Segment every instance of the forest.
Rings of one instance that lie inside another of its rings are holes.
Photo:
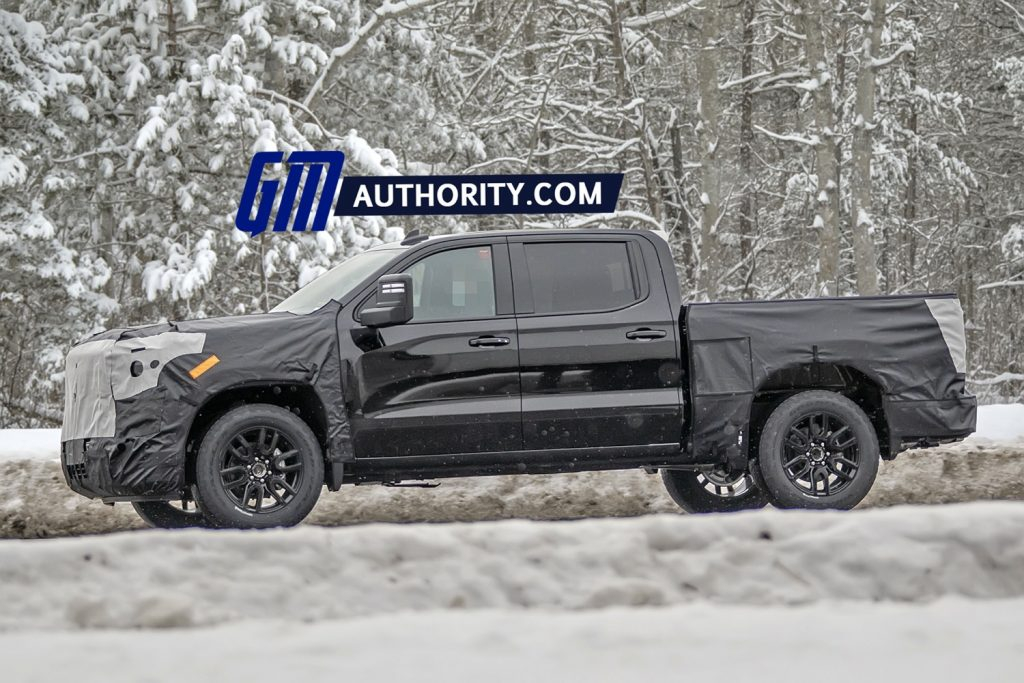
[[[665,230],[672,242],[686,301],[955,291],[967,317],[970,387],[986,401],[1024,400],[1024,5],[1020,0],[32,0],[0,3],[0,426],[47,426],[59,422],[63,403],[63,358],[72,344],[102,329],[160,321],[263,311],[346,257],[416,228],[431,233],[509,228],[621,227]],[[326,232],[248,235],[233,227],[240,194],[254,152],[343,149],[346,175],[614,172],[626,177],[615,214],[555,216],[333,217]]]

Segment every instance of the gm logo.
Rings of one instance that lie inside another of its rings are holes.
[[[287,160],[289,168],[273,225],[273,232],[287,231],[290,222],[294,232],[305,232],[318,194],[321,198],[310,226],[313,231],[323,231],[331,214],[333,201],[344,163],[344,153],[340,151],[297,151],[290,154]],[[281,180],[273,179],[262,180],[265,166],[281,163],[284,159],[284,152],[258,152],[252,159],[235,222],[237,228],[254,236],[266,231]],[[301,185],[302,193],[292,222],[292,209]]]

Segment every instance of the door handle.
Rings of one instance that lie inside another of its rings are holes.
[[[511,340],[507,337],[487,336],[483,336],[471,339],[468,342],[471,347],[490,347],[505,346],[509,344]]]
[[[626,339],[645,341],[663,338],[667,336],[667,332],[664,330],[657,330],[646,328],[641,328],[626,333]]]

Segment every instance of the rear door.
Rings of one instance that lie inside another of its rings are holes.
[[[413,278],[414,316],[407,324],[374,330],[359,326],[352,332],[354,340],[364,351],[353,364],[358,394],[358,409],[353,416],[355,450],[358,457],[387,457],[450,454],[517,450],[522,448],[520,408],[518,340],[513,309],[508,248],[504,237],[446,241],[421,249],[389,271],[409,273]],[[359,307],[372,305],[372,297]]]
[[[680,443],[682,430],[681,401],[676,312],[669,300],[655,247],[646,237],[611,233],[607,237],[590,235],[577,240],[558,236],[514,237],[509,239],[519,337],[523,416],[524,449],[585,448]]]

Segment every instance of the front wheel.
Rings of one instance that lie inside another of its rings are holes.
[[[729,512],[763,508],[768,502],[767,497],[756,485],[750,474],[746,471],[730,472],[720,468],[709,468],[701,470],[661,470],[662,479],[667,491],[674,502],[688,513],[700,513]]]
[[[873,425],[861,408],[844,396],[829,391],[807,391],[788,398],[772,412],[762,431],[758,457],[754,464],[755,473],[762,482],[773,504],[781,508],[852,509],[867,495],[877,474],[880,456],[877,438]]]
[[[302,521],[314,507],[324,484],[324,463],[320,445],[310,428],[296,415],[280,407],[266,404],[251,404],[232,410],[217,420],[203,439],[196,459],[196,499],[212,525],[231,528],[262,528],[292,526]]]

